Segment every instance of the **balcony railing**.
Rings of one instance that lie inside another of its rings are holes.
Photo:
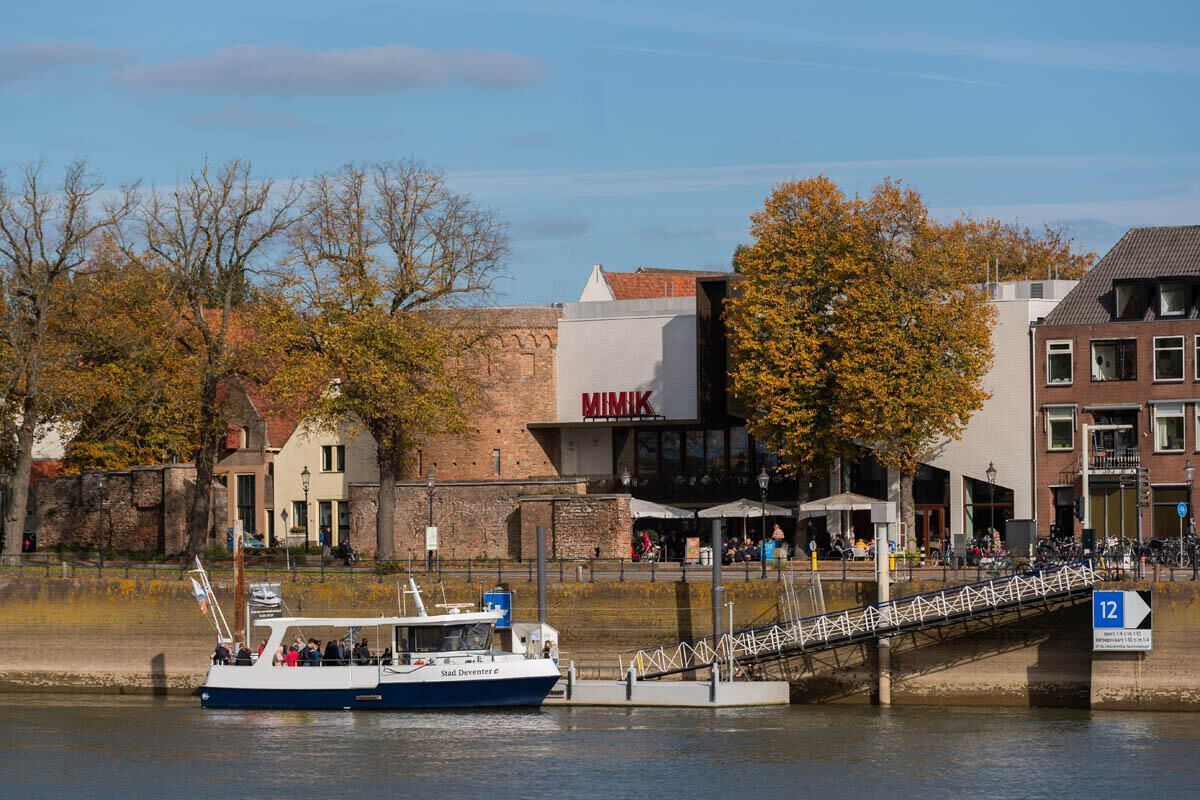
[[[1140,465],[1139,449],[1131,447],[1125,448],[1116,448],[1100,449],[1089,456],[1089,469],[1093,471],[1113,471],[1136,470]]]

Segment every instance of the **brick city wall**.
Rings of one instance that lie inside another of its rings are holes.
[[[585,495],[586,482],[569,479],[533,481],[468,481],[436,484],[433,494],[433,524],[439,528],[439,545],[443,559],[533,557],[537,524],[547,527],[549,558],[593,557],[598,546],[603,557],[627,557],[631,525],[627,495]],[[394,521],[397,558],[424,556],[424,530],[430,519],[429,490],[425,483],[397,483]],[[374,553],[378,487],[374,484],[353,484],[350,488],[351,542],[364,555]]]
[[[536,558],[536,527],[541,526],[545,528],[547,540],[547,556],[551,558],[625,558],[629,556],[629,545],[632,528],[632,520],[629,509],[629,495],[581,495],[556,497],[520,497],[521,551],[522,558]]]
[[[484,405],[476,411],[476,427],[465,435],[430,437],[422,443],[402,476],[405,480],[420,481],[432,470],[439,480],[522,480],[532,477],[549,477],[559,475],[558,430],[530,430],[525,426],[532,421],[553,421],[556,417],[555,364],[559,310],[551,308],[499,308],[474,311],[490,332],[488,355],[480,360],[479,369],[486,387]],[[494,449],[499,451],[500,463],[499,475],[494,470]]]
[[[49,549],[55,546],[94,546],[102,535],[105,546],[118,550],[175,554],[185,549],[187,519],[195,483],[195,469],[190,465],[169,465],[107,472],[102,491],[99,471],[39,480],[36,489],[37,544],[39,549]],[[226,488],[214,483],[212,509],[214,519],[224,519],[226,510]]]
[[[1151,484],[1183,486],[1183,466],[1200,449],[1193,403],[1185,404],[1184,425],[1184,453],[1155,454],[1153,408],[1149,400],[1194,400],[1200,391],[1193,336],[1200,333],[1200,324],[1194,321],[1159,321],[1147,323],[1130,322],[1068,326],[1035,326],[1035,418],[1034,433],[1036,463],[1034,497],[1034,510],[1040,536],[1048,536],[1056,516],[1052,486],[1074,486],[1074,496],[1081,495],[1080,471],[1082,423],[1096,424],[1098,412],[1084,411],[1086,405],[1141,404],[1136,416],[1136,430],[1140,464],[1149,468]],[[1091,381],[1091,345],[1092,340],[1136,339],[1136,381]],[[1179,382],[1155,382],[1153,338],[1157,336],[1184,336],[1184,380]],[[1077,404],[1073,448],[1069,451],[1049,451],[1045,404]],[[1047,341],[1073,341],[1072,384],[1047,384]],[[1143,536],[1152,535],[1152,514],[1149,508],[1142,510]]]

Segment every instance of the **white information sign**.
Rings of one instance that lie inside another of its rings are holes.
[[[435,526],[427,526],[425,530],[425,549],[428,551],[438,551],[438,528]]]
[[[1147,651],[1152,649],[1151,591],[1098,590],[1093,592],[1093,651]]]

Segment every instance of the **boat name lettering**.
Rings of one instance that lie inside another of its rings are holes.
[[[458,670],[448,669],[441,670],[441,677],[454,677],[477,676],[492,675],[499,674],[500,668],[477,668],[471,669],[459,668]]]

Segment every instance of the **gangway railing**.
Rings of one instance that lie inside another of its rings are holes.
[[[623,675],[632,669],[638,679],[650,679],[711,666],[738,663],[754,663],[800,652],[814,652],[947,624],[1028,605],[1059,601],[1086,593],[1098,579],[1090,561],[1081,561],[895,599],[883,604],[874,604],[725,634],[718,638],[709,637],[620,653],[617,658]]]

